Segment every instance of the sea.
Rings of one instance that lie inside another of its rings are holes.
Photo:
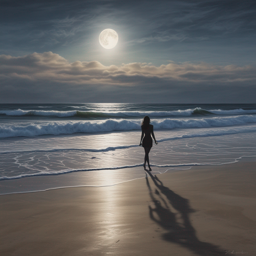
[[[256,157],[256,104],[150,104],[118,103],[86,103],[84,104],[0,104],[0,194],[24,193],[69,187],[92,186],[112,186],[124,182],[145,177],[146,173],[143,168],[144,154],[143,148],[139,146],[141,135],[141,123],[144,116],[150,117],[158,144],[153,146],[150,153],[150,160],[153,173],[158,174],[169,172],[188,170],[195,166],[210,166],[230,164],[242,161],[254,161]]]

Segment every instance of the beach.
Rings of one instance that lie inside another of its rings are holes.
[[[256,58],[256,1],[174,1],[95,1],[67,0],[59,1],[5,0],[1,2],[0,81],[0,256],[208,256],[241,255],[256,256]]]
[[[255,187],[256,171],[256,161],[216,166],[192,167],[192,169],[162,174],[152,175],[112,186],[69,188],[56,189],[41,192],[4,195],[0,196],[1,208],[0,212],[1,220],[0,237],[1,241],[0,255],[46,255],[50,256],[67,255],[177,255],[256,255],[256,191]]]
[[[0,256],[34,256],[127,255],[197,255],[201,256],[222,255],[256,255],[256,199],[255,185],[256,167],[256,104],[251,104],[122,104],[0,104],[0,219]],[[152,172],[148,173],[143,169],[144,151],[139,145],[141,134],[141,120],[146,115],[150,116],[158,144],[153,146],[149,155]]]

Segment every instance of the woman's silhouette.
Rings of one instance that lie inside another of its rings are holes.
[[[152,145],[152,137],[153,137],[154,140],[157,145],[157,142],[154,135],[153,129],[153,125],[150,124],[150,118],[147,116],[144,117],[141,127],[142,131],[142,133],[140,143],[144,148],[145,152],[144,164],[144,168],[146,171],[146,161],[148,164],[149,170],[151,171],[149,160],[149,153],[151,149]],[[152,136],[151,138],[151,134]]]

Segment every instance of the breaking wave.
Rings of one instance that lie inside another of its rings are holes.
[[[237,115],[252,114],[256,114],[256,110],[245,110],[243,109],[225,110],[218,109],[214,110],[206,110],[198,107],[198,108],[182,110],[168,111],[130,111],[108,112],[84,111],[73,110],[69,111],[45,110],[24,110],[20,109],[14,110],[1,110],[0,115],[13,116],[34,116],[57,117],[62,118],[69,117],[92,118],[123,118],[144,117],[146,114],[153,118],[156,117],[187,117],[195,115]]]
[[[200,130],[193,133],[186,133],[158,140],[158,143],[169,141],[179,140],[192,138],[207,137],[238,134],[245,133],[249,133],[256,132],[256,126],[248,126],[244,127],[235,127],[224,129],[217,129],[219,130],[211,129],[206,131],[204,130]],[[118,150],[122,150],[126,149],[139,147],[139,145],[138,144],[134,145],[130,144],[132,145],[122,145],[113,147],[101,148],[98,149],[94,148],[84,148],[86,149],[78,148],[65,148],[33,150],[18,150],[4,151],[0,152],[0,155],[14,153],[38,153],[53,152],[51,153],[60,152],[72,151],[83,152],[106,152]]]
[[[36,123],[26,124],[0,125],[0,138],[15,137],[22,136],[26,137],[30,137],[44,135],[56,135],[80,133],[98,133],[105,132],[124,131],[141,130],[140,126],[141,124],[140,120],[115,120],[109,119],[107,120],[94,122],[86,121],[68,121],[54,122]],[[170,130],[178,128],[180,129],[197,128],[226,127],[232,126],[252,124],[256,123],[256,115],[246,115],[242,116],[220,117],[203,118],[199,119],[166,119],[152,121],[155,130]]]

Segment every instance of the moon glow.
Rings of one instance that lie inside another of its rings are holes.
[[[116,31],[112,29],[106,29],[102,31],[99,36],[99,42],[102,47],[106,49],[111,49],[115,47],[117,45],[118,41],[118,35]]]

